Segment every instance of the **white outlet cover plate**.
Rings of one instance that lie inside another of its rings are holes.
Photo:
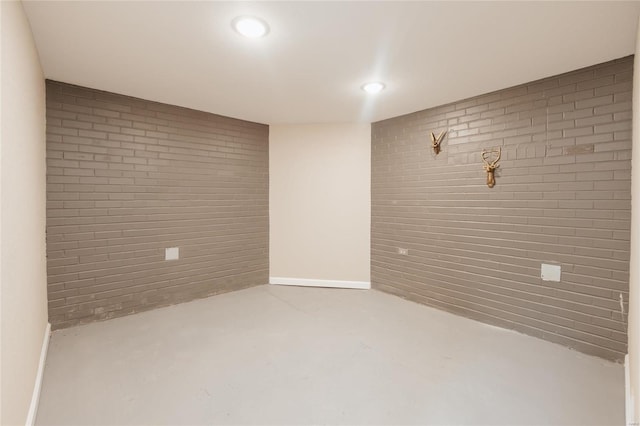
[[[166,248],[165,251],[165,260],[175,260],[179,259],[179,248],[177,247],[174,247],[170,248]]]
[[[561,278],[561,265],[545,264],[543,263],[541,266],[541,277],[543,281],[550,281],[559,282]]]

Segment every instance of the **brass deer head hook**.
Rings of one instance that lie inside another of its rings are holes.
[[[440,145],[446,132],[446,130],[444,130],[436,137],[433,132],[430,133],[432,141],[432,146],[434,151],[436,155],[439,154],[440,150]]]
[[[495,185],[495,169],[499,168],[498,162],[501,156],[501,146],[496,150],[483,150],[481,155],[484,164],[483,168],[487,173],[487,186],[492,189]],[[491,154],[497,154],[495,159],[489,163],[489,158],[493,155]]]

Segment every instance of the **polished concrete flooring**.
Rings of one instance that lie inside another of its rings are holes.
[[[37,420],[38,425],[133,425],[260,424],[281,425],[323,424],[562,425],[624,425],[624,367],[544,341],[462,318],[376,291],[262,286],[135,315],[55,332],[51,338]]]

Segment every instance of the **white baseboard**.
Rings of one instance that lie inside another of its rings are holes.
[[[43,340],[37,374],[28,415],[26,422],[26,426],[33,426],[36,419],[40,395],[46,358],[47,354],[51,331],[51,324],[47,323]]]
[[[632,425],[635,420],[634,419],[635,410],[633,396],[632,398],[631,391],[630,375],[629,366],[629,353],[625,357],[625,403],[626,425]]]
[[[319,287],[338,288],[361,289],[371,289],[371,283],[363,281],[352,281],[330,280],[309,279],[295,278],[271,277],[269,279],[269,284],[280,285],[300,286]]]

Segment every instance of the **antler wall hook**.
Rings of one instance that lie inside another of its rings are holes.
[[[446,130],[444,130],[436,137],[433,132],[430,133],[432,141],[432,146],[434,151],[436,155],[439,154],[440,150],[440,145],[446,132]]]
[[[496,150],[483,150],[481,155],[484,164],[483,168],[487,173],[487,185],[489,188],[493,188],[495,184],[495,170],[499,167],[498,162],[501,156],[501,146]],[[493,161],[489,162],[489,158],[493,155],[491,154],[497,154],[496,158]]]

